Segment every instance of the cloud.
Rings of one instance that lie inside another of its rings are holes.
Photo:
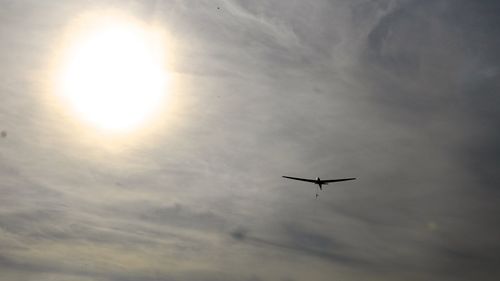
[[[445,225],[439,236],[435,252],[431,250],[430,255],[439,259],[443,257],[442,270],[456,271],[471,275],[487,271],[496,272],[491,266],[488,270],[474,261],[486,259],[481,264],[495,264],[490,251],[483,248],[486,243],[495,250],[499,242],[488,234],[499,226],[493,220],[495,211],[489,206],[498,200],[498,193],[490,188],[497,185],[498,178],[490,173],[497,163],[496,159],[486,157],[479,151],[487,151],[490,156],[498,149],[492,144],[497,137],[494,128],[498,122],[497,110],[489,110],[489,104],[497,99],[493,95],[499,86],[492,82],[492,65],[497,64],[497,57],[491,48],[498,43],[491,40],[498,31],[491,28],[481,31],[484,26],[491,26],[497,19],[487,11],[498,10],[498,5],[492,2],[472,3],[444,1],[412,1],[399,6],[379,21],[369,34],[361,65],[362,80],[368,83],[373,104],[383,115],[386,122],[397,124],[395,128],[413,131],[412,138],[406,139],[406,145],[421,155],[411,155],[412,169],[420,170],[418,174],[405,174],[406,178],[412,177],[417,182],[417,175],[429,183],[416,186],[407,184],[406,188],[419,188],[418,195],[410,202],[408,215],[420,217],[427,212],[416,208],[427,209]],[[464,258],[466,251],[470,253],[475,258]],[[367,216],[376,216],[381,213],[373,213]],[[463,268],[464,263],[470,265],[467,269]],[[474,237],[470,244],[467,237]],[[419,196],[428,191],[428,196]],[[440,184],[432,184],[436,179]],[[442,247],[448,250],[437,250]],[[393,164],[404,162],[399,160]]]
[[[383,1],[358,0],[354,1],[275,2],[261,1],[208,1],[88,2],[73,1],[57,5],[35,2],[1,3],[0,54],[0,117],[9,136],[0,140],[0,250],[0,266],[11,280],[95,280],[402,280],[497,280],[496,253],[500,248],[498,237],[498,119],[498,5],[493,1]],[[49,62],[56,37],[77,13],[87,9],[98,10],[112,7],[123,9],[143,20],[165,26],[172,38],[176,90],[174,95],[179,105],[172,127],[122,149],[123,154],[110,152],[109,147],[89,146],[86,139],[74,141],[74,127],[68,128],[42,97],[46,92],[45,62]],[[317,177],[356,176],[358,181],[329,186],[315,200],[313,186],[283,181],[283,174]]]
[[[301,230],[290,227],[287,228],[288,231],[282,234],[287,235],[281,239],[288,242],[282,242],[265,239],[250,235],[248,230],[240,227],[230,232],[230,236],[234,239],[241,242],[251,243],[261,247],[268,247],[276,249],[280,251],[285,251],[300,255],[304,255],[327,260],[327,261],[339,264],[346,264],[349,266],[366,266],[368,263],[364,260],[348,256],[341,253],[335,253],[335,247],[332,247],[333,241],[330,237],[314,233],[306,233]]]

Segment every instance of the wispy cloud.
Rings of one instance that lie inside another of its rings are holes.
[[[76,0],[58,4],[38,1],[0,2],[0,129],[9,133],[0,140],[0,270],[10,280],[361,280],[495,280],[499,277],[497,252],[500,248],[498,214],[498,93],[498,5],[493,1],[367,1],[201,1],[93,2]],[[162,25],[172,37],[173,74],[177,86],[174,95],[179,105],[171,130],[153,132],[151,138],[122,149],[123,154],[111,152],[114,143],[92,147],[88,138],[79,139],[44,96],[48,94],[46,69],[50,63],[58,36],[81,10],[123,9],[140,19]],[[281,180],[283,174],[314,177],[357,176],[358,181],[330,186],[315,200],[313,187]]]

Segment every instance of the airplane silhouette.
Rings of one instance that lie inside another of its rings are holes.
[[[348,181],[357,179],[355,178],[348,178],[336,179],[326,180],[322,180],[318,177],[315,179],[298,178],[296,177],[283,176],[281,177],[286,178],[301,181],[310,182],[318,185],[320,190],[322,190],[322,186],[324,185],[328,185],[330,183],[335,182]],[[318,197],[318,193],[316,193],[316,198]]]

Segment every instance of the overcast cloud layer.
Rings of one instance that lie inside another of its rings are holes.
[[[0,130],[5,132],[0,140],[0,280],[281,280],[498,280],[500,276],[500,170],[500,109],[500,4],[496,1],[440,0],[268,1],[0,1]],[[117,152],[104,145],[93,145],[89,139],[76,137],[73,130],[49,101],[47,70],[57,53],[55,46],[71,21],[84,11],[122,10],[145,22],[160,24],[172,36],[173,78],[177,87],[171,98],[178,105],[165,120],[164,130],[156,131],[139,143],[129,144]],[[282,175],[305,177],[359,177],[356,181],[329,185],[316,200],[314,186],[283,180]]]

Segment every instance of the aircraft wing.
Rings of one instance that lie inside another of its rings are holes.
[[[341,179],[324,180],[321,180],[321,183],[329,183],[336,182],[347,181],[354,180],[357,178],[343,178]]]
[[[281,176],[284,178],[286,178],[296,180],[308,182],[316,183],[316,180],[312,179],[299,178],[286,176]]]

